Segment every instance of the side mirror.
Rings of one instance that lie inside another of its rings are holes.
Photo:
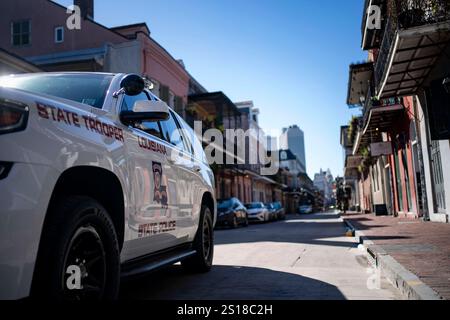
[[[120,84],[121,89],[123,89],[126,95],[130,96],[134,96],[138,95],[144,91],[145,87],[145,80],[141,77],[138,75],[134,74],[130,74],[125,76],[122,80]]]
[[[136,102],[133,107],[133,111],[122,111],[120,114],[120,118],[123,123],[129,125],[138,122],[151,122],[164,121],[170,118],[170,113],[169,108],[165,102],[159,101],[142,100]]]

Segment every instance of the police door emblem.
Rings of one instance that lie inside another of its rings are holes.
[[[153,170],[154,184],[154,201],[157,203],[162,205],[166,207],[168,206],[168,201],[167,188],[168,187],[163,185],[163,171],[161,163],[155,162],[153,162],[152,166]]]

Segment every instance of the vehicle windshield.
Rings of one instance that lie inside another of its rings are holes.
[[[21,76],[23,75],[0,77],[0,86],[14,88],[40,94],[44,94],[70,100],[91,106],[97,108],[102,108],[106,95],[108,89],[113,77],[112,75],[92,74],[38,74]]]
[[[218,203],[218,207],[219,211],[221,209],[227,209],[231,207],[232,207],[233,203],[232,199],[227,199],[229,200],[220,200]]]
[[[252,204],[247,204],[244,206],[248,209],[258,209],[263,208],[263,205],[260,203],[250,203]]]

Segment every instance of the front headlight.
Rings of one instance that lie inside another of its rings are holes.
[[[29,110],[28,106],[15,102],[9,101],[11,100],[0,99],[0,134],[15,132],[25,130],[28,118]]]

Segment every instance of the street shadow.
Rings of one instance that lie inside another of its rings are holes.
[[[220,265],[214,266],[210,272],[205,274],[189,274],[178,264],[134,280],[128,280],[121,285],[120,299],[127,300],[248,300],[342,300],[346,299],[339,289],[333,285],[320,281],[295,274],[254,267],[228,266]]]
[[[273,242],[320,245],[350,248],[357,247],[357,243],[353,241],[348,241],[344,238],[347,228],[344,223],[338,220],[338,216],[334,215],[305,215],[289,216],[286,220],[272,223],[262,224],[253,224],[246,228],[234,230],[216,230],[215,245],[235,244],[264,242]],[[344,241],[336,240],[338,238]]]
[[[349,221],[356,229],[360,231],[373,229],[378,228],[384,228],[390,226],[387,224],[375,224],[371,225],[364,222],[370,221],[369,222],[373,221],[373,220],[366,218],[357,218],[355,219],[348,219],[348,223]]]

